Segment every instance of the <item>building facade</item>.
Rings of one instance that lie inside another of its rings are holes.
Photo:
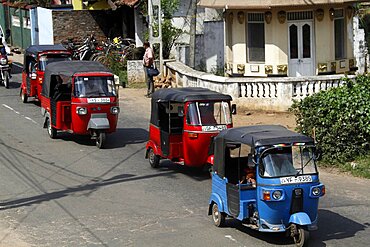
[[[362,1],[344,0],[314,0],[310,1],[298,0],[263,0],[251,0],[247,1],[237,0],[200,0],[199,6],[224,10],[224,28],[225,65],[226,73],[231,76],[265,77],[270,76],[285,76],[294,77],[345,73],[357,70],[354,56],[353,29],[353,20],[356,10],[356,4]]]

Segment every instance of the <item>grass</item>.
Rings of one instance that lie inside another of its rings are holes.
[[[349,162],[339,165],[339,167],[341,170],[349,172],[353,175],[359,177],[367,178],[370,179],[370,154],[369,154],[357,158],[355,161]]]

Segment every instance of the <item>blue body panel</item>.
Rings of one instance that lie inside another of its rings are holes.
[[[321,186],[323,185],[318,181],[318,175],[312,175],[312,182],[306,183],[281,185],[279,178],[262,178],[257,175],[257,188],[253,189],[243,189],[242,187],[248,185],[239,185],[240,207],[239,215],[235,218],[242,221],[249,217],[249,205],[251,204],[255,206],[259,216],[259,231],[270,232],[280,232],[285,231],[289,224],[294,223],[300,225],[308,226],[308,229],[312,230],[316,229],[318,207],[319,197],[314,197],[311,195],[312,187]],[[221,178],[216,174],[212,173],[212,193],[209,201],[210,207],[213,203],[217,203],[220,211],[230,215],[228,208],[228,202],[226,186],[228,182],[227,178]],[[300,187],[303,191],[303,211],[292,214],[290,213],[291,207],[293,190]],[[275,201],[277,200],[263,201],[263,191],[268,190],[272,191],[279,190],[283,192],[281,200]]]

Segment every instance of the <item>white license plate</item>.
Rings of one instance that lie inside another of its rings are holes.
[[[284,177],[280,178],[280,183],[283,184],[288,184],[303,183],[307,183],[312,182],[312,177],[309,175],[304,175],[306,176],[290,177]]]
[[[227,128],[227,126],[225,125],[218,125],[216,126],[202,126],[202,131],[204,132],[217,131],[221,131]]]
[[[110,103],[110,98],[88,98],[87,101],[89,103]]]

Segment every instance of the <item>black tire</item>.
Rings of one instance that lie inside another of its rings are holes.
[[[22,88],[20,93],[21,99],[23,103],[27,103],[28,101],[28,96],[25,92],[24,94]]]
[[[297,230],[298,234],[296,234],[293,238],[294,241],[296,246],[299,247],[304,247],[308,246],[309,235],[309,231],[305,229],[301,228],[298,228]]]
[[[96,141],[96,146],[100,149],[104,148],[104,146],[106,139],[106,133],[102,132],[101,132],[97,134]]]
[[[222,212],[220,212],[218,207],[217,203],[214,203],[212,206],[212,219],[215,226],[220,227],[224,226],[225,222],[225,214]]]
[[[53,127],[52,126],[50,120],[50,118],[46,118],[48,119],[45,121],[47,121],[46,126],[47,124],[47,130],[50,137],[50,138],[55,139],[57,136],[57,130]]]
[[[9,88],[10,76],[8,71],[4,71],[3,74],[4,72],[4,84],[5,88],[9,89],[7,88]]]
[[[160,161],[160,157],[157,155],[155,155],[154,150],[151,148],[149,148],[148,153],[149,164],[150,164],[152,168],[158,168],[159,166]]]

